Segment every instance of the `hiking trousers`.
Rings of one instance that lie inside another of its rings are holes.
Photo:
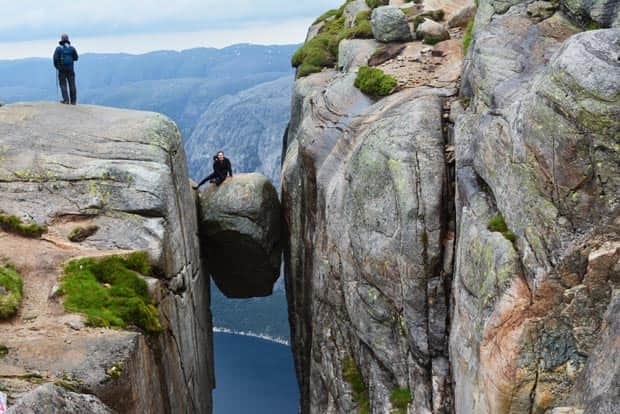
[[[214,172],[202,180],[198,185],[198,187],[202,186],[206,182],[211,180],[215,180],[215,184],[218,186],[224,182],[226,178],[226,176],[223,177]]]
[[[70,71],[58,70],[58,79],[63,99],[63,103],[69,103],[75,105],[76,103],[76,96],[75,75],[74,71]],[[67,93],[67,86],[68,84],[69,93]]]

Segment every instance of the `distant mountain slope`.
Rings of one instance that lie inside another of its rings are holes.
[[[261,84],[233,95],[226,95],[213,102],[201,117],[185,145],[191,177],[197,180],[211,172],[212,156],[217,150],[223,150],[233,162],[233,167],[236,172],[250,172],[257,171],[267,175],[279,188],[279,180],[282,137],[286,128],[292,90],[292,76],[287,76],[274,81]]]

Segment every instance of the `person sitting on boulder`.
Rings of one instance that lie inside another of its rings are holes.
[[[76,105],[76,90],[75,81],[74,62],[78,60],[78,55],[76,49],[71,44],[67,34],[62,34],[58,47],[56,47],[53,57],[53,63],[58,72],[58,80],[63,99],[60,103]],[[68,83],[69,93],[67,93],[67,85]]]
[[[219,151],[216,156],[213,157],[214,160],[213,167],[214,172],[202,180],[195,188],[198,188],[208,181],[214,183],[218,186],[222,184],[226,180],[227,176],[233,177],[231,164],[228,158],[225,158],[223,151]]]

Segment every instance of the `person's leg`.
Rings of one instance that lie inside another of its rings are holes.
[[[68,82],[69,86],[70,102],[73,105],[77,104],[76,103],[76,94],[75,77],[75,73],[70,71],[67,75]]]
[[[216,177],[217,175],[214,173],[213,173],[209,175],[200,182],[197,187],[199,187],[201,186],[208,181]]]
[[[69,96],[67,92],[67,77],[65,72],[61,70],[59,71],[58,72],[58,79],[62,95],[63,100],[62,103],[69,103]]]
[[[216,186],[219,186],[225,181],[226,177],[217,176],[216,180],[215,181]]]

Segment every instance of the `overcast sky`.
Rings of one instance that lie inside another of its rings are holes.
[[[344,0],[107,0],[0,0],[0,60],[34,56],[49,56],[61,32],[67,32],[80,53],[93,52],[118,52],[139,53],[155,50],[179,50],[195,47],[222,47],[237,43],[274,44],[290,44],[302,42],[309,24],[326,10],[338,7]]]

